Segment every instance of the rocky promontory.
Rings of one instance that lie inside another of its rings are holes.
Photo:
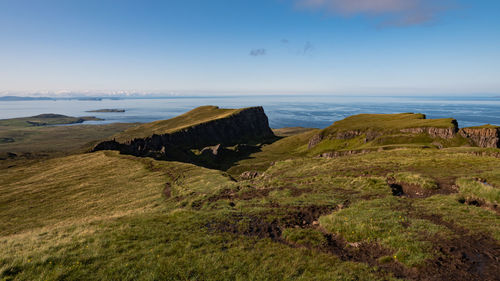
[[[210,154],[219,155],[223,148],[240,144],[258,144],[276,138],[269,126],[268,119],[262,107],[253,107],[241,109],[223,109],[213,106],[203,106],[172,119],[143,124],[117,135],[111,140],[102,142],[95,146],[93,150],[117,150],[125,154],[191,162],[196,156]]]
[[[427,119],[424,114],[402,113],[404,114],[363,114],[351,116],[337,122],[309,138],[308,149],[320,157],[331,158],[353,154],[404,147],[434,147],[439,148],[463,146],[472,146],[486,148],[500,148],[500,127],[489,125],[459,129],[458,122],[453,118],[441,119]]]
[[[451,118],[445,119],[427,119],[425,114],[403,113],[401,114],[363,114],[351,116],[336,122],[331,126],[326,128],[311,138],[308,144],[308,148],[312,149],[322,142],[338,140],[346,141],[346,145],[349,140],[358,139],[365,144],[373,142],[378,145],[386,143],[394,144],[399,141],[409,142],[411,138],[426,136],[430,138],[451,139],[456,137],[458,130],[458,124],[456,120]]]

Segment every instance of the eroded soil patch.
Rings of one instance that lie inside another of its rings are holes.
[[[423,188],[419,185],[402,182],[397,182],[392,178],[388,178],[387,183],[391,190],[393,195],[396,196],[411,198],[426,198],[438,194],[449,194],[457,192],[457,188],[453,184],[441,182],[438,182],[438,187],[440,188],[434,189],[427,189]]]
[[[435,246],[436,252],[439,252],[439,257],[426,263],[425,266],[411,274],[412,279],[419,280],[500,280],[500,246],[496,240],[485,234],[472,234],[467,230],[452,223],[445,221],[438,215],[430,214],[414,213],[415,217],[428,220],[436,224],[444,226],[453,231],[456,236],[452,238],[439,235],[426,237],[426,240],[431,241]]]
[[[469,197],[467,198],[462,198],[458,200],[460,203],[469,205],[470,206],[474,206],[493,211],[500,215],[500,210],[499,205],[488,202],[483,199]]]
[[[232,215],[229,220],[207,224],[206,227],[210,230],[214,231],[261,238],[268,238],[279,243],[285,244],[291,247],[301,247],[311,249],[338,256],[341,260],[346,261],[359,262],[368,264],[372,266],[377,266],[379,274],[384,275],[388,272],[392,273],[396,277],[402,278],[406,276],[407,269],[401,264],[393,260],[382,264],[379,262],[379,258],[386,256],[392,256],[394,251],[383,247],[379,244],[370,242],[354,243],[349,243],[340,236],[329,233],[320,227],[317,221],[320,216],[327,214],[339,209],[346,208],[350,205],[348,201],[336,206],[310,206],[304,207],[272,206],[286,208],[289,212],[280,218],[269,221],[262,219],[269,214],[264,214],[257,216],[249,216],[241,214]],[[283,230],[290,227],[295,228],[314,228],[319,230],[327,242],[321,246],[316,246],[297,244],[285,240],[282,236]]]

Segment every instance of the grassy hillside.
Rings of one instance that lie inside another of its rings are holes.
[[[488,124],[480,126],[468,127],[466,128],[473,129],[499,129],[500,127],[500,126],[499,126]]]
[[[83,148],[90,149],[86,144],[101,140],[136,125],[137,124],[115,123],[116,124],[98,125],[57,126],[32,126],[28,127],[22,126],[0,126],[0,159],[8,152],[20,155],[28,153],[37,155],[44,154],[65,154],[77,151]]]
[[[262,146],[261,151],[252,154],[245,159],[239,161],[233,166],[226,171],[234,176],[239,176],[242,172],[251,170],[262,171],[266,170],[273,162],[280,160],[307,156],[307,148],[309,140],[321,130],[318,129],[312,129],[305,132],[283,138],[271,144]]]
[[[331,126],[323,130],[326,134],[332,131],[341,130],[365,130],[369,129],[376,130],[395,130],[407,128],[426,127],[448,128],[452,128],[454,119],[450,118],[444,119],[426,119],[425,114],[405,113],[399,114],[362,114],[351,116],[336,122]]]
[[[387,150],[402,148],[425,148],[441,146],[447,147],[469,145],[465,139],[458,135],[454,138],[447,140],[434,138],[424,133],[420,134],[402,133],[400,129],[425,127],[444,128],[454,128],[454,119],[426,119],[424,114],[404,113],[402,114],[363,114],[352,116],[336,122],[331,126],[322,130],[316,129],[303,130],[290,128],[276,132],[285,136],[290,132],[290,136],[268,145],[264,146],[260,152],[253,154],[248,158],[240,161],[227,171],[236,176],[247,170],[253,170],[262,171],[268,168],[272,162],[283,158],[314,157],[326,152],[345,151],[359,151],[364,150],[368,151]],[[322,135],[323,140],[311,149],[308,148],[309,141],[316,135]],[[360,134],[347,138],[336,138],[336,133],[360,131]],[[367,140],[367,133],[362,133],[369,130],[381,132],[372,139]]]
[[[19,280],[248,280],[386,280],[398,278],[413,280],[443,280],[452,275],[456,280],[475,279],[494,280],[499,266],[494,257],[499,255],[500,231],[500,216],[488,206],[468,204],[463,198],[473,197],[479,200],[498,200],[494,192],[500,188],[500,158],[474,156],[471,152],[479,149],[455,148],[439,150],[404,149],[327,159],[301,157],[278,161],[257,178],[236,182],[222,172],[186,164],[119,155],[113,151],[71,156],[0,171],[0,278]],[[393,188],[386,179],[394,176],[407,193],[401,196],[394,196]],[[432,192],[423,197],[414,196],[421,188]],[[300,142],[300,138],[291,137],[280,142]],[[475,185],[477,181],[487,182],[487,189]],[[285,151],[275,151],[283,160]],[[429,184],[438,188],[426,189]]]
[[[117,152],[104,151],[9,164],[9,159],[0,162],[0,280],[498,280],[500,248],[500,157],[500,150],[461,146],[460,139],[452,139],[440,149],[430,144],[437,140],[421,134],[399,134],[405,119],[410,128],[430,125],[445,129],[452,119],[427,121],[422,115],[399,114],[395,115],[362,115],[337,122],[327,130],[295,128],[274,131],[284,137],[237,161],[221,171],[184,163],[121,155]],[[210,107],[202,107],[170,120],[141,125],[127,130],[124,135],[174,130],[237,112]],[[307,146],[312,137],[329,130],[362,130],[369,120],[379,120],[370,126],[389,132],[366,142],[364,134],[347,139],[325,139],[312,149]],[[317,157],[318,153],[332,149],[338,151],[374,147],[371,153],[345,155],[329,159]],[[60,138],[60,146],[76,147],[72,142],[72,138]],[[58,138],[54,131],[51,135],[55,145]],[[28,127],[21,130],[34,130],[42,127]],[[82,133],[86,126],[77,126]]]
[[[321,136],[321,141],[308,151],[308,155],[315,156],[331,152],[339,152],[358,151],[365,150],[369,151],[394,149],[401,148],[422,148],[435,147],[440,148],[447,147],[468,146],[469,142],[464,138],[458,134],[452,137],[448,136],[446,130],[454,131],[457,125],[456,120],[451,118],[443,119],[426,119],[425,114],[403,113],[401,114],[363,114],[347,117],[322,130],[318,135]],[[428,127],[434,132],[434,135],[426,131]]]
[[[121,133],[115,135],[112,137],[118,141],[125,141],[136,138],[142,138],[150,136],[154,134],[163,134],[172,133],[176,131],[213,120],[225,118],[241,111],[245,109],[223,109],[216,106],[201,106],[174,118],[166,120],[162,120],[144,124],[131,128]]]

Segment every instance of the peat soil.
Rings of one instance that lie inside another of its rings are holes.
[[[442,180],[437,182],[439,188],[435,189],[426,189],[421,187],[420,185],[407,183],[403,182],[399,182],[392,178],[388,178],[387,183],[391,189],[393,195],[411,198],[426,198],[438,194],[443,194],[445,195],[458,192],[458,188],[453,184],[454,180],[450,184],[450,180]]]
[[[337,206],[319,206],[295,207],[273,204],[270,208],[279,208],[281,213],[285,210],[285,215],[270,221],[266,218],[273,212],[256,215],[248,215],[241,213],[235,213],[221,221],[209,223],[205,225],[210,231],[270,239],[276,242],[285,244],[291,247],[303,247],[335,255],[344,261],[359,262],[374,266],[381,277],[387,276],[388,273],[395,277],[410,280],[500,280],[500,247],[497,241],[485,234],[472,234],[467,230],[445,221],[439,215],[424,214],[415,210],[409,200],[408,205],[409,215],[422,219],[428,220],[436,224],[445,226],[453,232],[456,237],[444,237],[440,235],[423,237],[426,240],[432,242],[437,253],[435,258],[427,261],[417,268],[409,268],[394,260],[382,262],[380,258],[393,255],[394,251],[372,242],[349,243],[339,235],[329,233],[320,227],[317,221],[320,216],[328,214],[340,209],[349,207],[349,200]],[[290,227],[299,228],[314,228],[322,233],[327,243],[321,246],[301,245],[295,244],[285,240],[282,236],[283,230]]]

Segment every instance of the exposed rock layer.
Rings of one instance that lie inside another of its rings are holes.
[[[500,128],[464,128],[459,131],[459,134],[468,139],[475,145],[479,147],[486,148],[500,148]]]
[[[267,117],[262,107],[253,107],[242,110],[237,113],[224,118],[216,119],[179,130],[175,132],[160,135],[156,134],[143,138],[137,138],[124,142],[118,142],[114,140],[102,142],[95,146],[94,151],[105,150],[118,150],[122,153],[138,156],[149,156],[159,158],[169,158],[179,160],[188,154],[190,149],[202,149],[206,147],[219,145],[223,146],[229,146],[241,143],[254,142],[260,142],[275,137],[269,126]],[[220,146],[215,151],[219,150]]]
[[[427,127],[409,128],[405,129],[401,129],[401,132],[407,133],[420,134],[427,134],[434,138],[450,139],[455,137],[458,131],[458,124],[454,119],[454,124],[453,122],[454,127],[447,128]]]

